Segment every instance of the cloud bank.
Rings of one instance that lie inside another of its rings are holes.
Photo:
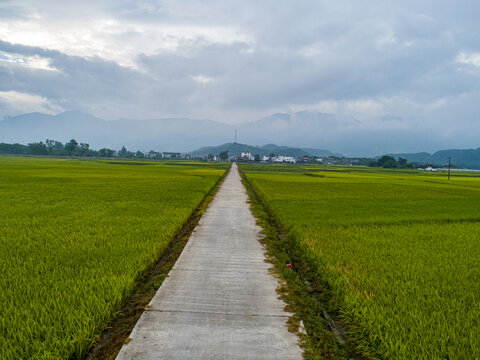
[[[477,15],[480,11],[480,3],[469,0],[459,3],[429,0],[421,1],[387,2],[379,0],[361,1],[239,1],[84,1],[73,4],[60,1],[7,0],[0,3],[0,116],[36,111],[55,113],[64,110],[81,110],[106,119],[177,117],[207,118],[226,123],[234,123],[257,119],[277,112],[317,111],[355,118],[356,122],[340,123],[335,127],[337,141],[355,141],[355,133],[372,134],[372,141],[358,147],[374,146],[388,152],[389,137],[405,139],[405,151],[428,150],[450,146],[461,147],[478,147],[480,96],[480,34]],[[415,142],[407,141],[410,134],[414,134]]]

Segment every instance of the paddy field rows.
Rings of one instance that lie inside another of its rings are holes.
[[[201,201],[225,172],[227,165],[184,164],[119,162],[0,157],[0,359],[80,359],[134,287],[136,279],[158,259]]]
[[[328,299],[326,307],[341,319],[356,352],[368,358],[395,359],[475,359],[480,357],[480,232],[480,177],[455,175],[449,182],[444,174],[430,174],[413,171],[395,171],[348,167],[245,165],[241,168],[263,203],[301,255],[294,261],[306,263],[314,276],[323,287],[323,295]]]

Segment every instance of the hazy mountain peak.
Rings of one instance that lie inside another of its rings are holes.
[[[55,115],[55,117],[60,118],[70,118],[70,119],[74,118],[81,119],[85,118],[89,118],[100,119],[93,115],[85,112],[74,110],[68,110],[70,111],[65,111]]]
[[[39,121],[52,118],[53,116],[54,115],[45,114],[37,112],[31,112],[33,113],[29,113],[13,116],[5,116],[3,120],[5,121],[12,122],[36,121]]]
[[[292,113],[277,113],[253,122],[245,122],[234,126],[208,119],[172,118],[163,118],[141,120],[129,119],[106,121],[90,114],[79,111],[68,111],[55,115],[33,113],[10,117],[0,122],[0,142],[19,143],[26,144],[30,142],[43,141],[47,138],[62,141],[67,141],[72,138],[90,144],[92,148],[106,147],[119,150],[124,144],[128,149],[144,151],[154,150],[159,151],[176,151],[185,152],[209,144],[216,145],[233,141],[237,129],[238,142],[246,144],[279,144],[300,149],[330,149],[335,152],[348,154],[354,156],[373,156],[384,153],[415,152],[432,149],[430,138],[421,133],[413,135],[401,129],[360,131],[356,125],[357,121],[354,117],[341,116],[309,110]]]

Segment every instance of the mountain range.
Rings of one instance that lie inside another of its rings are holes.
[[[144,151],[154,150],[159,151],[177,151],[186,152],[208,143],[217,143],[220,139],[224,142],[233,137],[234,131],[227,125],[204,119],[189,119],[185,118],[140,120],[126,119],[106,121],[85,113],[68,111],[55,115],[48,115],[37,113],[33,113],[7,118],[0,122],[0,142],[12,143],[16,142],[25,144],[32,142],[43,141],[47,138],[65,142],[73,138],[80,142],[89,143],[92,148],[100,148],[105,147],[119,150],[123,145],[128,149]]]
[[[448,165],[449,157],[452,165],[456,167],[461,167],[480,168],[480,148],[475,149],[451,149],[438,151],[432,154],[427,152],[413,153],[408,153],[388,154],[396,158],[401,157],[406,159],[410,162],[425,163],[430,163],[436,165],[441,165],[445,166]]]
[[[140,120],[136,119],[126,119],[107,121],[82,112],[69,111],[54,115],[32,113],[11,117],[6,117],[0,123],[0,142],[15,143],[26,143],[42,141],[48,138],[64,142],[74,138],[78,141],[89,143],[93,148],[105,147],[119,149],[124,145],[129,149],[144,151],[154,150],[188,152],[208,144],[217,145],[233,141],[237,129],[239,142],[253,144],[282,144],[295,147],[324,148],[323,143],[329,139],[326,129],[333,129],[338,121],[353,121],[353,119],[316,112],[302,111],[292,114],[279,113],[256,121],[231,125],[206,119],[173,118]]]
[[[422,135],[417,142],[414,135],[410,134],[406,137],[395,137],[390,133],[377,132],[365,134],[355,130],[348,133],[339,129],[339,125],[350,126],[353,130],[358,122],[355,118],[335,115],[312,111],[300,111],[292,114],[278,113],[256,121],[231,125],[206,119],[172,118],[139,120],[135,119],[124,119],[107,121],[86,113],[69,111],[55,115],[33,113],[4,118],[0,123],[0,142],[25,144],[50,139],[66,142],[73,138],[80,142],[89,143],[92,148],[97,149],[105,147],[117,150],[124,146],[129,150],[150,151],[148,150],[205,153],[213,153],[222,151],[221,144],[228,144],[231,156],[245,150],[261,155],[273,153],[300,156],[306,154],[321,156],[338,155],[344,153],[354,156],[372,156],[384,154],[384,148],[398,142],[395,148],[406,148],[408,142],[414,141],[417,148],[421,145],[426,146],[428,138]],[[402,157],[408,160],[422,163],[447,164],[450,156],[453,165],[480,168],[480,148],[463,150],[444,150],[433,153],[392,153],[396,157]],[[239,144],[232,145],[237,129]],[[244,144],[270,144],[270,145],[248,147]],[[218,146],[215,148],[202,148],[206,143]],[[371,148],[367,154],[357,149]],[[288,145],[281,147],[271,144]]]

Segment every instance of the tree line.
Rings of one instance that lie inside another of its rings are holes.
[[[103,148],[99,150],[93,150],[88,143],[79,143],[74,139],[72,139],[68,142],[64,144],[61,142],[56,140],[46,139],[46,141],[35,142],[24,145],[16,143],[14,144],[0,143],[0,153],[8,154],[31,155],[69,156],[94,157],[112,157],[114,154],[114,150]]]
[[[407,159],[406,159],[399,157],[398,160],[393,157],[394,156],[384,155],[377,160],[373,160],[369,162],[368,166],[373,167],[393,168],[408,169],[414,168],[415,164],[416,163],[408,162]]]

